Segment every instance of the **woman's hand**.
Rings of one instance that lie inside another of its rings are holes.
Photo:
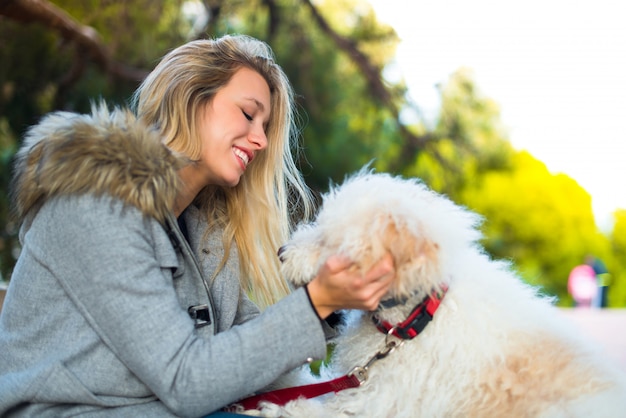
[[[395,276],[395,269],[391,255],[387,254],[364,275],[358,273],[352,261],[340,256],[330,256],[320,269],[316,278],[307,284],[310,299],[320,318],[324,319],[333,312],[340,309],[359,309],[371,311],[377,309],[380,299],[384,296]]]

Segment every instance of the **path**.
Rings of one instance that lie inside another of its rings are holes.
[[[626,371],[626,309],[599,309],[571,308],[569,309],[561,309],[561,312],[578,326],[583,334],[596,341],[604,348],[608,356],[612,357],[623,370]]]

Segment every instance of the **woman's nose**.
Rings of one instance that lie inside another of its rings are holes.
[[[256,150],[261,150],[266,148],[268,144],[268,140],[264,129],[260,128],[255,128],[250,132],[248,136],[248,140],[255,145]]]

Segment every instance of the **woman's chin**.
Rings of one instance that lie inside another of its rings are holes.
[[[236,187],[240,182],[242,175],[236,175],[238,176],[234,176],[231,178],[225,178],[222,185],[223,187],[232,188]]]

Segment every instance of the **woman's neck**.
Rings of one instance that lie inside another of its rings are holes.
[[[195,171],[193,163],[182,168],[177,172],[181,180],[182,186],[176,198],[174,205],[174,213],[176,217],[179,217],[182,213],[193,201],[202,189],[206,186]]]

